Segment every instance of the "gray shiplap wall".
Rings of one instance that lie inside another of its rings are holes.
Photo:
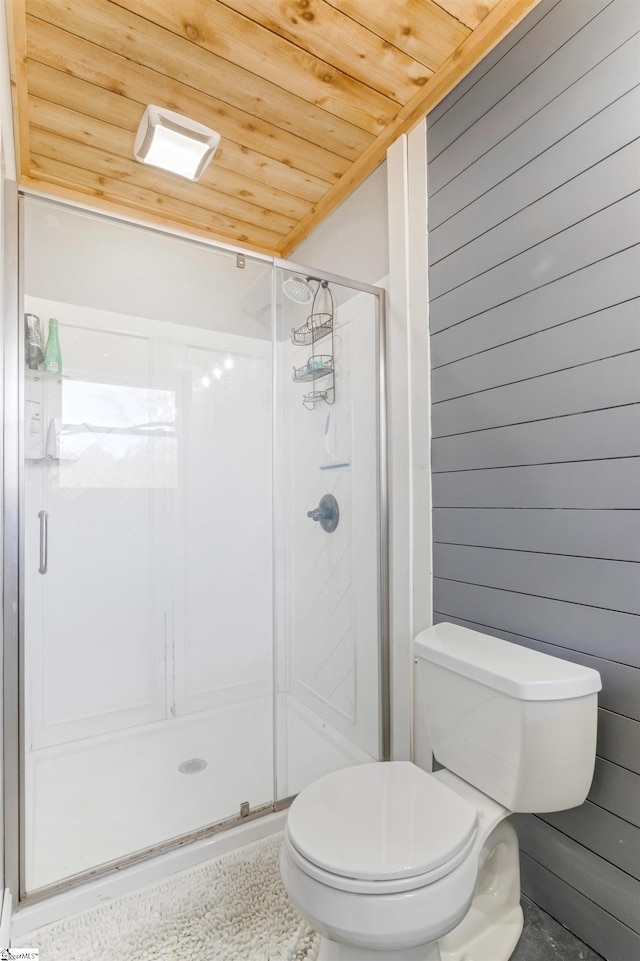
[[[636,0],[545,0],[428,116],[429,268],[432,373],[432,438],[435,621],[450,620],[597,668],[602,675],[596,772],[588,802],[574,811],[516,818],[521,839],[523,891],[610,961],[640,960],[640,3]]]

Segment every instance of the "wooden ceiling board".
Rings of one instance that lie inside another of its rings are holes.
[[[227,171],[217,170],[217,179],[203,178],[197,183],[175,181],[167,172],[153,170],[161,179],[155,178],[162,190],[209,210],[213,209],[244,223],[264,226],[281,235],[286,235],[309,210],[309,205],[285,194],[269,196],[269,207],[261,206],[260,199],[247,188],[250,182]],[[150,181],[146,171],[130,157],[130,132],[107,123],[86,117],[79,124],[76,113],[31,96],[30,101],[30,122],[35,135],[36,130],[56,136],[61,151],[65,142],[91,147],[100,154],[111,155],[136,164],[133,170],[141,187]],[[220,179],[222,172],[226,177]]]
[[[159,216],[162,223],[169,224],[174,222],[182,229],[192,227],[206,233],[213,229],[227,242],[236,236],[242,237],[242,242],[260,251],[271,251],[280,241],[282,236],[271,230],[243,223],[235,218],[197,206],[161,189],[162,171],[155,171],[145,187],[139,186],[135,160],[127,160],[79,144],[72,147],[61,139],[38,130],[33,130],[33,168],[44,182],[64,184],[68,189],[77,188],[88,196],[77,195],[86,202],[90,196],[100,200],[111,200],[130,207],[135,214],[149,212]]]
[[[14,143],[16,166],[18,173],[28,173],[30,156],[29,147],[28,102],[28,76],[26,58],[26,26],[23,5],[5,2],[5,10],[8,38],[8,51],[13,111]]]
[[[434,0],[440,7],[470,28],[473,31],[496,4],[499,0]]]
[[[349,159],[358,156],[379,131],[387,117],[386,113],[378,119],[356,106],[352,112],[362,121],[358,124],[341,118],[205,50],[197,43],[193,43],[141,18],[133,16],[111,0],[27,0],[27,12],[35,29],[38,22],[43,21],[91,42],[99,49],[115,53],[130,63],[141,65],[172,81],[194,88],[210,97],[216,97],[225,103],[294,133],[304,125],[306,137]]]
[[[272,209],[279,210],[278,204],[298,200],[305,201],[304,213],[308,212],[308,205],[318,201],[326,192],[331,183],[300,171],[295,172],[289,166],[236,143],[225,137],[216,153],[215,168],[207,168],[201,181],[213,185],[222,182],[218,170],[228,171],[244,181],[237,180],[238,190],[252,188],[248,181],[258,181],[276,200]],[[34,61],[29,61],[29,92],[31,97],[66,108],[78,114],[77,123],[81,124],[83,115],[124,129],[134,136],[140,119],[141,105],[135,101]]]
[[[132,127],[126,128],[98,116],[90,117],[40,97],[34,91],[31,95],[29,107],[31,125],[62,135],[70,140],[90,145],[111,153],[131,159],[131,137],[137,126],[137,119]],[[228,169],[219,165],[213,170],[207,169],[198,183],[194,184],[174,178],[164,172],[165,189],[186,188],[196,195],[195,187],[205,187],[262,207],[289,220],[289,228],[310,211],[311,203],[284,191],[237,173],[232,166]],[[147,171],[137,163],[137,168],[141,177],[146,176]],[[209,196],[209,203],[215,202],[214,196]]]
[[[286,257],[384,158],[390,144],[419,121],[539,0],[6,0],[17,159],[20,182],[58,196],[262,252]],[[197,184],[135,162],[132,145],[139,121],[148,103],[158,104],[211,126],[221,134],[221,147]]]
[[[406,53],[411,58],[436,71],[471,32],[465,25],[431,0],[397,0],[393,8],[393,16],[389,15],[388,4],[367,0],[327,0],[335,7],[390,44]]]
[[[402,105],[415,93],[416,88],[424,85],[433,72],[335,8],[328,2],[316,2],[310,10],[296,2],[274,2],[268,5],[262,0],[223,0],[224,4],[244,17],[272,31],[326,63],[372,87]]]
[[[100,90],[107,90],[140,102],[140,118],[146,104],[161,101],[161,105],[192,118],[211,117],[215,127],[222,136],[242,145],[259,147],[262,152],[294,169],[300,169],[321,179],[338,181],[351,166],[348,160],[247,113],[236,109],[189,86],[182,84],[79,38],[75,37],[56,27],[37,21],[37,28],[29,32],[27,51],[29,58],[94,84]]]
[[[233,64],[242,71],[264,78],[282,89],[290,91],[291,76],[296,76],[295,96],[376,134],[406,98],[397,100],[392,96],[377,89],[367,77],[356,78],[351,70],[339,68],[323,59],[318,49],[313,53],[230,8],[222,1],[212,6],[211,0],[183,0],[178,4],[173,0],[114,0],[118,5],[137,15],[154,21],[170,32]],[[346,65],[356,58],[352,53]],[[361,105],[354,111],[354,104]]]

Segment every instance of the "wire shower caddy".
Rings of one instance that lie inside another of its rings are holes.
[[[293,367],[292,372],[293,381],[299,383],[310,383],[322,379],[324,383],[303,396],[303,406],[312,411],[318,403],[335,404],[334,326],[335,300],[328,281],[323,280],[318,282],[311,306],[311,312],[304,324],[291,332],[291,342],[297,346],[311,346],[311,352],[306,363],[300,367]],[[316,344],[330,336],[329,353],[322,353],[316,350]],[[319,298],[322,291],[328,296],[328,304],[319,304]],[[317,310],[318,306],[328,306],[329,310]],[[317,278],[307,278],[308,282]]]

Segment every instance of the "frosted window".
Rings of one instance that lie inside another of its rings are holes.
[[[61,419],[55,425],[56,436],[47,440],[49,456],[54,442],[60,459],[61,480],[66,487],[97,488],[164,488],[177,486],[176,396],[174,391],[81,381],[62,381]]]

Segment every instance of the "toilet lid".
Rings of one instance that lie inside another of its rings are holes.
[[[344,769],[325,776],[304,789],[294,801],[288,814],[287,829],[292,843],[305,858],[329,872],[346,877],[361,879],[382,880],[412,877],[426,873],[455,858],[475,834],[478,813],[474,807],[430,775],[408,762],[381,762]]]

